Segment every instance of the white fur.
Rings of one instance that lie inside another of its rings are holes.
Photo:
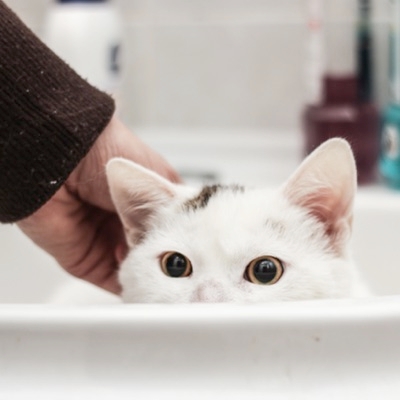
[[[106,167],[112,197],[126,229],[130,251],[120,268],[120,281],[123,288],[122,297],[125,302],[254,302],[281,301],[303,299],[357,296],[366,293],[350,254],[348,246],[351,230],[353,200],[356,189],[356,176],[354,160],[349,145],[342,139],[333,139],[323,145],[307,158],[289,180],[274,192],[264,189],[247,189],[243,191],[221,190],[211,197],[206,207],[188,211],[182,206],[187,200],[194,197],[199,191],[195,189],[173,184],[155,174],[127,160],[113,159]],[[251,283],[244,278],[245,267],[254,259],[261,256],[272,256],[281,260],[284,265],[284,272],[280,280],[271,286]],[[186,278],[172,278],[164,274],[160,266],[160,255],[168,251],[175,251],[183,254],[190,259],[194,272]]]

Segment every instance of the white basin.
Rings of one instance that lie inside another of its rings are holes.
[[[225,305],[198,305],[154,306],[132,305],[105,307],[66,308],[35,306],[26,307],[4,306],[0,309],[0,398],[9,399],[39,398],[44,399],[257,399],[399,399],[400,347],[398,343],[400,328],[400,302],[398,297],[381,297],[376,299],[359,301],[338,300],[251,306]]]
[[[40,304],[10,304],[15,303],[44,303],[53,291],[71,279],[57,267],[53,260],[36,247],[13,226],[0,226],[0,239],[3,244],[0,256],[0,319],[0,399],[22,399],[39,397],[45,399],[132,399],[202,399],[206,398],[247,399],[400,399],[400,273],[399,262],[400,194],[381,187],[360,188],[356,203],[353,244],[354,256],[375,295],[371,298],[315,301],[260,305],[123,305],[68,307]],[[297,140],[280,141],[267,134],[252,132],[245,136],[233,133],[203,132],[196,140],[186,139],[173,131],[161,136],[158,132],[142,131],[143,137],[192,178],[212,173],[224,181],[249,182],[253,185],[276,185],[284,180],[299,162]],[[206,143],[214,143],[211,151]]]

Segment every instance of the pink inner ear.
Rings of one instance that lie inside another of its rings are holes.
[[[126,232],[128,242],[131,246],[137,244],[142,241],[148,228],[149,223],[153,210],[149,208],[133,208],[124,213],[124,225]]]
[[[291,202],[305,209],[314,217],[324,225],[325,232],[329,239],[333,249],[337,254],[342,255],[344,247],[351,233],[352,217],[352,197],[346,193],[336,192],[332,187],[319,187],[309,191],[308,193],[303,193],[302,196],[289,198]]]
[[[121,218],[126,231],[126,234],[129,245],[135,245],[142,241],[151,224],[152,219],[157,212],[159,208],[171,201],[173,197],[172,191],[167,188],[158,187],[153,183],[152,187],[151,182],[147,188],[143,186],[137,192],[133,189],[124,193],[124,206],[120,211]]]
[[[336,218],[340,212],[339,205],[337,200],[336,195],[330,188],[323,187],[316,190],[318,191],[308,193],[294,202],[298,205],[310,211],[310,213],[323,223],[329,223],[330,220],[336,219]]]
[[[316,192],[312,192],[302,198],[298,205],[307,209],[310,213],[312,215],[325,225],[326,233],[330,236],[335,234],[336,225],[336,221],[340,219],[340,215],[343,210],[340,210],[340,203],[338,203],[335,193],[334,194],[330,188],[321,188]]]

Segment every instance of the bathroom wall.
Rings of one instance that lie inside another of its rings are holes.
[[[305,100],[305,80],[307,31],[306,26],[307,0],[114,0],[121,11],[124,35],[124,65],[120,101],[121,113],[130,126],[161,126],[190,128],[194,127],[255,128],[289,131],[298,130],[300,114]],[[326,0],[328,63],[329,67],[337,72],[354,66],[354,55],[348,43],[354,42],[354,23],[356,4],[354,0]],[[374,35],[376,56],[375,61],[377,99],[381,105],[386,102],[387,40],[387,0],[373,0]],[[40,35],[46,11],[52,0],[5,0],[35,32]]]

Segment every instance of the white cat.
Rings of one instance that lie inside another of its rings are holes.
[[[165,302],[169,303],[188,302],[259,302],[358,296],[366,294],[349,250],[353,212],[353,201],[356,191],[356,168],[350,146],[343,139],[332,139],[322,145],[307,157],[291,177],[276,191],[217,185],[197,189],[172,183],[133,162],[118,158],[112,160],[107,164],[106,171],[112,198],[125,228],[130,251],[120,267],[119,277],[123,289],[121,298],[126,302]]]

